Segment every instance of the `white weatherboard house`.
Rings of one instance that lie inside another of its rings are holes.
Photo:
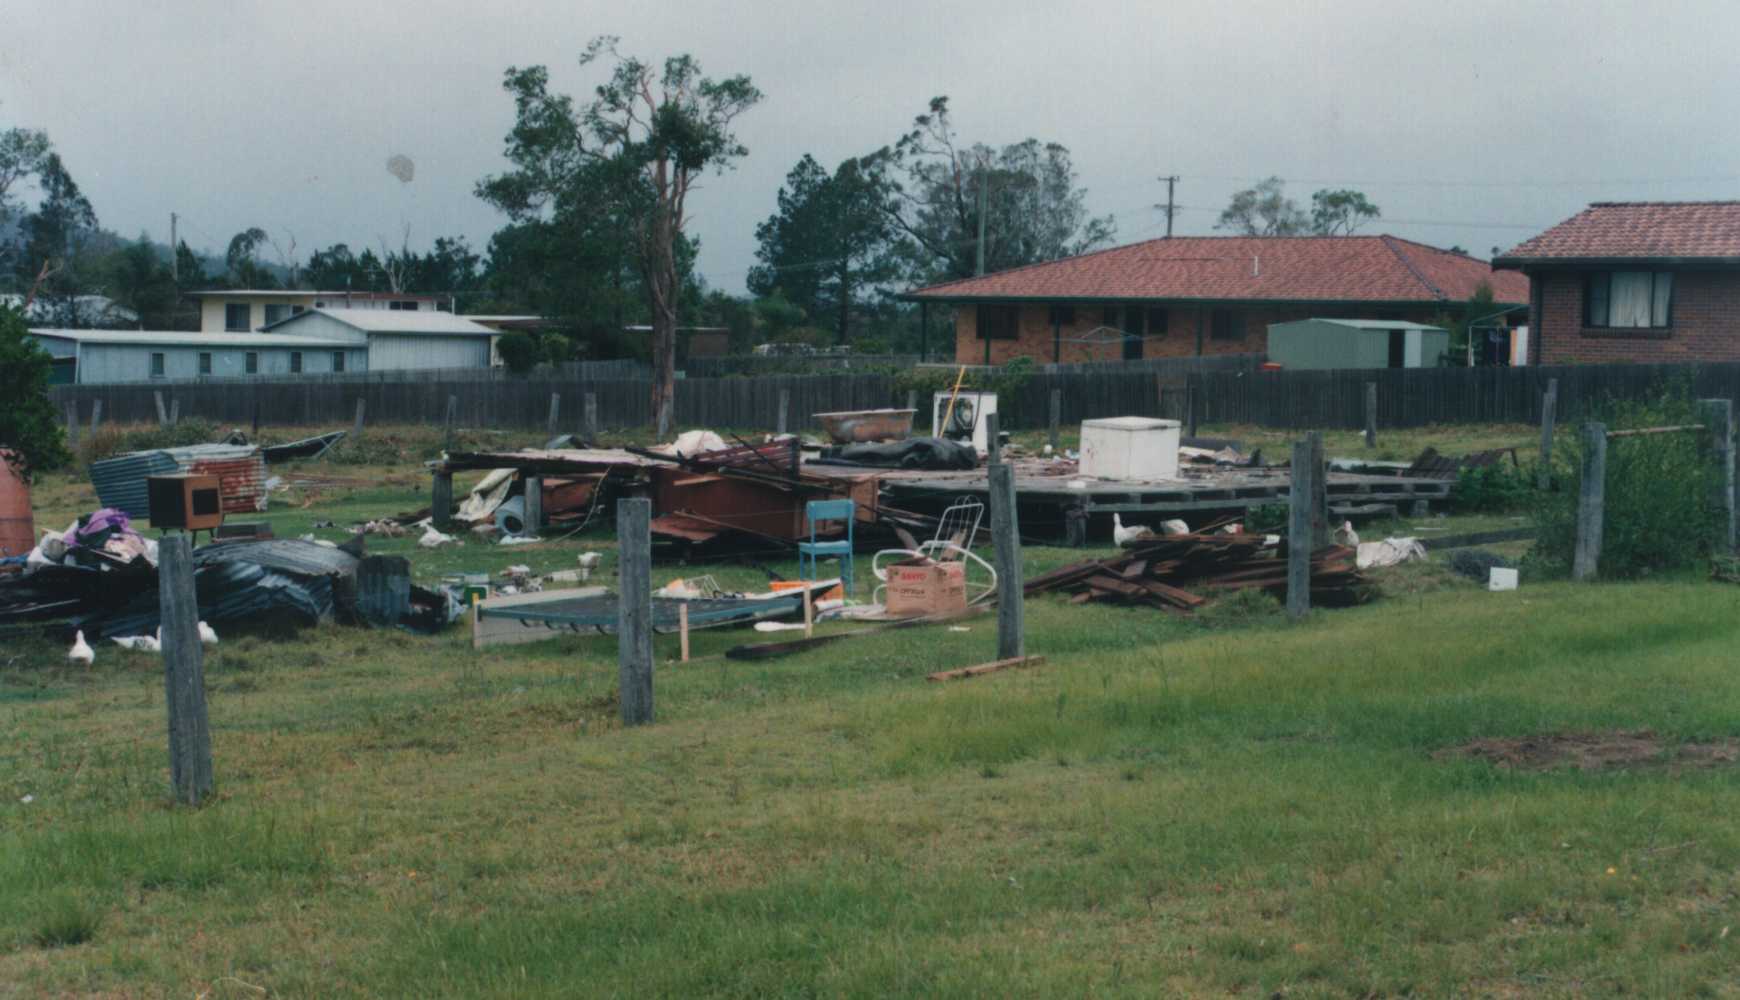
[[[55,381],[81,384],[227,377],[320,375],[374,371],[489,367],[494,330],[446,312],[318,308],[302,311],[256,332],[103,331],[91,330],[35,329],[30,333],[55,360]]]

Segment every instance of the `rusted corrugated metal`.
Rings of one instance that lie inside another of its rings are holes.
[[[257,453],[246,458],[224,459],[196,459],[182,465],[183,470],[192,474],[217,476],[219,480],[221,509],[225,514],[261,512],[267,510],[267,499],[264,485],[266,477],[264,459]]]

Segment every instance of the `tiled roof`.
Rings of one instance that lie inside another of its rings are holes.
[[[1483,281],[1491,286],[1495,301],[1506,305],[1528,302],[1528,279],[1516,272],[1496,272],[1483,260],[1385,235],[1330,237],[1177,237],[1148,241],[915,290],[908,298],[936,300],[1013,299],[1148,299],[1298,302],[1427,302],[1468,300]]]
[[[1704,202],[1597,202],[1569,219],[1511,249],[1494,262],[1501,266],[1513,266],[1534,261],[1648,258],[1740,258],[1740,201],[1708,201]]]

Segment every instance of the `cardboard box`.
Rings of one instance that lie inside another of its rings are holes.
[[[927,559],[906,561],[889,566],[885,604],[889,614],[934,616],[963,613],[966,609],[965,566],[959,562],[938,563]]]

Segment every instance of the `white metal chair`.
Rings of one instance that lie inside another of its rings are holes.
[[[917,549],[887,549],[878,551],[873,558],[872,573],[880,582],[873,591],[872,603],[882,603],[888,577],[880,562],[886,557],[898,557],[902,560],[918,557],[928,558],[939,562],[959,559],[965,563],[975,563],[983,569],[988,582],[976,582],[969,576],[967,583],[969,605],[978,603],[996,592],[998,578],[994,567],[969,549],[979,532],[985,510],[984,502],[974,499],[964,499],[946,508],[939,519],[935,536],[918,544]]]

